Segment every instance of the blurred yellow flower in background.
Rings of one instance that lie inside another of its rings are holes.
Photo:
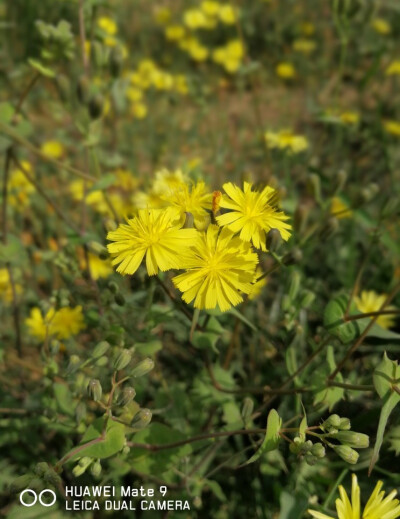
[[[277,65],[275,69],[276,75],[282,79],[291,79],[295,78],[297,74],[295,68],[291,63],[287,62],[282,62]]]
[[[307,55],[312,53],[315,49],[316,47],[316,43],[315,41],[311,39],[301,38],[302,39],[298,39],[293,42],[293,50]]]
[[[52,158],[54,159],[58,159],[62,157],[64,155],[65,151],[64,145],[61,142],[53,140],[52,140],[44,142],[41,146],[41,152],[47,156]]]
[[[9,272],[7,268],[0,268],[0,299],[7,303],[11,302],[13,298],[13,291],[10,279]],[[14,282],[14,286],[16,294],[17,295],[22,292],[22,288],[20,284]]]
[[[118,28],[116,23],[112,18],[105,16],[103,16],[98,19],[97,23],[98,27],[102,29],[103,31],[112,36],[116,34],[118,30]]]
[[[400,137],[400,122],[399,122],[392,120],[386,120],[384,121],[383,122],[383,127],[387,133],[396,137]]]
[[[388,66],[385,71],[385,74],[389,76],[394,75],[400,75],[400,60],[396,60],[396,61],[391,62]]]
[[[224,4],[220,6],[218,14],[221,21],[223,23],[227,25],[234,25],[237,19],[237,16],[235,8],[232,5],[228,4]]]
[[[58,339],[66,339],[79,333],[85,326],[81,306],[74,307],[76,308],[66,307],[56,310],[51,307],[43,318],[41,310],[37,307],[32,308],[29,316],[25,321],[31,335],[42,341],[47,337],[53,336]]]
[[[387,35],[391,33],[391,27],[390,25],[385,19],[381,18],[375,18],[371,21],[371,25],[374,30],[378,33],[382,35]]]
[[[360,295],[354,298],[355,303],[358,309],[362,313],[366,313],[375,312],[379,311],[381,307],[384,303],[387,297],[387,294],[379,294],[372,290],[363,290]],[[388,315],[381,315],[377,318],[376,323],[382,327],[387,329],[394,326],[396,317],[390,314]],[[385,310],[395,310],[396,307],[390,305],[385,307]]]
[[[288,151],[290,153],[299,153],[308,149],[309,145],[308,141],[305,136],[295,134],[290,130],[282,130],[278,132],[274,132],[270,131],[265,133],[265,138],[267,146],[272,149],[276,149],[276,148]]]
[[[349,218],[351,217],[353,213],[351,209],[344,203],[340,197],[336,196],[332,198],[330,210],[331,214],[337,218],[341,219],[344,218]]]
[[[24,171],[31,175],[33,169],[31,163],[23,159],[20,163],[23,169],[18,168],[18,167],[11,169],[8,184],[8,201],[11,206],[17,209],[25,207],[29,204],[29,195],[35,191],[35,189],[33,185],[24,174]]]

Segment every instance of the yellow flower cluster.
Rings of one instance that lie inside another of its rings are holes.
[[[136,69],[126,72],[126,75],[129,80],[129,85],[126,91],[126,96],[130,104],[130,111],[131,115],[138,119],[142,119],[146,117],[148,112],[148,108],[145,102],[145,92],[151,88],[161,91],[174,91],[185,96],[188,92],[188,86],[186,76],[179,74],[175,75],[168,72],[159,67],[155,62],[149,59],[145,59],[140,61]]]
[[[6,268],[0,268],[0,298],[6,303],[12,302],[13,297],[13,291],[10,279],[9,272]],[[16,283],[14,285],[16,296],[22,292],[22,288],[20,284]]]
[[[159,271],[180,270],[186,271],[172,279],[175,285],[183,294],[182,299],[188,303],[193,302],[195,308],[227,310],[243,301],[242,293],[255,297],[265,283],[259,283],[260,271],[256,271],[258,256],[254,248],[266,251],[266,233],[273,228],[278,229],[284,241],[289,239],[291,227],[287,222],[288,216],[278,208],[277,191],[267,185],[262,191],[254,191],[251,183],[245,182],[243,189],[229,182],[223,185],[224,194],[218,191],[211,193],[203,181],[193,182],[180,170],[173,172],[164,170],[157,173],[148,193],[142,193],[138,199],[143,207],[136,216],[109,233],[107,237],[111,242],[107,247],[120,274],[134,274],[144,259],[149,276],[156,275]],[[220,214],[220,209],[228,209],[224,214]],[[211,216],[215,222],[211,224]]]
[[[203,62],[211,58],[216,63],[220,65],[229,73],[235,73],[239,68],[243,59],[244,51],[243,46],[240,41],[233,39],[213,50],[202,43],[195,33],[199,30],[212,30],[216,29],[219,23],[233,26],[236,22],[238,14],[236,10],[231,4],[218,2],[213,0],[204,0],[198,8],[192,8],[183,12],[182,23],[170,23],[166,25],[164,31],[166,39],[177,44],[178,47],[189,55],[192,60],[199,62]]]
[[[23,159],[20,163],[22,169],[18,168],[13,168],[10,172],[10,176],[8,184],[8,201],[10,205],[17,209],[23,208],[29,205],[30,196],[35,190],[32,184],[24,173],[32,174],[33,170],[31,163]]]
[[[51,337],[58,339],[67,339],[74,335],[77,335],[85,326],[81,305],[74,308],[68,307],[64,307],[58,310],[52,308],[43,316],[38,306],[31,309],[30,316],[25,321],[31,335],[42,341]]]
[[[309,146],[308,140],[304,136],[295,134],[290,130],[282,130],[278,132],[274,132],[270,131],[265,133],[265,138],[268,148],[273,149],[280,149],[286,151],[290,154],[296,154],[305,151]]]

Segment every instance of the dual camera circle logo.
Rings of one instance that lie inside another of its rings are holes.
[[[32,489],[26,489],[21,492],[19,498],[20,502],[23,506],[28,507],[34,506],[39,499],[39,502],[42,506],[49,507],[55,503],[56,499],[56,495],[54,491],[50,489],[45,489],[40,492],[39,495]],[[29,494],[34,497],[32,502],[27,502],[24,498],[25,494]],[[44,501],[44,496],[49,493],[53,498],[51,502]]]

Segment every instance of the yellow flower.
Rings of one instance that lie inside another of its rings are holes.
[[[139,102],[135,102],[137,103],[133,103],[130,107],[130,112],[132,116],[138,119],[143,119],[147,116],[148,110],[147,105],[144,105],[146,104]]]
[[[67,339],[73,335],[77,335],[85,326],[81,306],[78,306],[74,308],[64,307],[57,311],[56,312],[50,326],[52,327],[53,331],[58,339]]]
[[[266,251],[266,234],[270,229],[274,228],[278,229],[281,234],[283,240],[289,240],[291,225],[285,222],[290,218],[284,212],[279,210],[277,206],[278,200],[277,191],[268,185],[261,191],[252,191],[252,184],[245,181],[243,191],[237,186],[229,182],[224,184],[223,187],[228,196],[224,195],[220,203],[220,207],[230,209],[231,211],[217,217],[217,221],[220,226],[226,226],[234,233],[240,233],[240,238],[246,242],[252,242],[256,248]]]
[[[108,34],[112,36],[116,34],[118,29],[116,24],[114,20],[113,20],[109,17],[103,16],[98,19],[97,24],[100,28]]]
[[[201,10],[197,9],[188,9],[184,14],[184,22],[187,27],[194,30],[201,28],[205,26],[207,22],[205,14]]]
[[[331,214],[337,218],[341,219],[344,218],[350,218],[353,214],[351,209],[349,209],[347,205],[338,197],[337,196],[332,198],[332,200],[330,210]]]
[[[400,137],[400,122],[399,122],[392,120],[385,120],[387,121],[383,121],[383,126],[386,132],[396,137]]]
[[[153,73],[152,78],[152,83],[155,88],[159,90],[171,90],[173,86],[173,78],[171,74],[167,72],[160,70],[158,70]]]
[[[126,224],[122,224],[114,231],[108,232],[107,239],[115,243],[108,244],[108,249],[113,258],[113,265],[119,264],[117,271],[123,274],[133,274],[139,267],[145,256],[147,271],[150,276],[157,274],[159,270],[164,271],[182,268],[183,256],[191,242],[197,238],[197,231],[193,229],[182,229],[182,224],[177,221],[179,215],[172,209],[165,210],[159,209],[140,209],[137,216],[128,220]]]
[[[96,254],[88,253],[89,266],[90,272],[92,279],[97,280],[100,278],[106,278],[110,276],[113,272],[112,264],[110,260],[103,260],[99,258]],[[87,267],[86,261],[84,255],[80,253],[80,269],[86,269]]]
[[[296,77],[296,71],[294,67],[291,63],[286,62],[282,62],[277,65],[275,71],[278,77],[282,78],[283,79],[292,79]]]
[[[315,27],[313,23],[309,22],[304,22],[300,25],[300,29],[301,33],[307,36],[310,36],[314,34],[315,32]]]
[[[291,130],[282,130],[278,132],[265,132],[265,139],[268,147],[272,149],[276,148],[286,150],[290,153],[299,153],[307,149],[309,146],[307,139],[303,136],[294,134]]]
[[[360,119],[360,115],[358,112],[352,111],[344,111],[346,112],[342,112],[339,116],[340,120],[345,124],[350,125],[356,124],[358,123]]]
[[[204,182],[201,181],[189,187],[189,185],[185,183],[180,183],[166,191],[161,195],[161,199],[165,201],[165,203],[175,208],[179,213],[181,221],[184,222],[186,217],[186,213],[190,213],[193,215],[195,226],[202,228],[209,217],[208,211],[210,211],[212,206],[212,195],[208,190]]]
[[[84,327],[84,322],[81,305],[74,308],[66,307],[56,311],[51,307],[44,317],[38,307],[33,308],[30,313],[30,317],[25,320],[25,324],[29,327],[29,333],[40,340],[44,340],[48,336],[52,336],[58,339],[66,339],[73,335],[78,334]]]
[[[240,292],[247,293],[251,292],[254,273],[258,260],[257,254],[252,250],[250,244],[243,241],[226,228],[221,230],[215,225],[210,225],[205,233],[201,233],[201,239],[196,241],[191,247],[189,256],[185,260],[186,272],[173,278],[174,285],[183,293],[182,297],[185,302],[189,303],[194,300],[194,307],[201,309],[213,309],[217,307],[222,311],[226,311],[242,302],[243,298]]]
[[[172,15],[171,10],[167,7],[157,7],[154,13],[154,17],[157,23],[164,24],[168,23],[170,20]]]
[[[191,38],[186,41],[186,49],[190,56],[193,60],[201,62],[206,60],[209,56],[209,52],[207,48],[203,45],[195,38]]]
[[[55,159],[59,159],[64,153],[64,148],[63,144],[58,141],[52,141],[54,140],[50,141],[47,141],[42,144],[41,148],[41,152],[47,156]]]
[[[88,182],[86,186],[86,203],[90,206],[95,210],[102,214],[110,214],[110,209],[103,195],[102,191],[98,190],[90,191],[91,187],[91,183]],[[70,183],[70,191],[72,196],[74,200],[79,201],[83,199],[85,193],[84,184],[84,180],[78,179]]]
[[[374,18],[371,23],[372,28],[378,33],[382,35],[387,35],[391,33],[391,27],[390,25],[385,19],[381,18]]]
[[[185,29],[183,26],[179,25],[170,25],[165,28],[165,35],[168,40],[173,41],[178,41],[184,38],[185,36]]]
[[[359,311],[362,313],[378,312],[385,301],[387,296],[384,294],[377,294],[374,290],[367,291],[363,290],[360,295],[355,297],[354,301]],[[394,326],[395,322],[395,316],[389,314],[387,315],[381,315],[377,318],[376,323],[383,328],[389,329]],[[397,308],[393,306],[386,306],[384,310],[394,310]]]
[[[213,61],[223,66],[227,72],[233,73],[237,71],[240,67],[242,60],[244,56],[244,49],[242,44],[240,40],[232,40],[225,46],[216,48],[213,52],[212,59],[213,57]]]
[[[316,46],[316,42],[314,40],[303,38],[302,38],[295,40],[293,43],[293,50],[297,52],[300,52],[307,55],[311,53],[315,50]]]
[[[201,8],[202,10],[207,16],[214,17],[218,15],[220,7],[220,5],[218,2],[211,0],[204,0],[201,4]]]
[[[187,80],[186,76],[182,75],[177,75],[175,76],[174,77],[174,89],[179,93],[183,95],[186,95],[189,91],[188,83]]]
[[[392,75],[400,75],[400,60],[396,60],[389,64],[389,65],[386,69],[385,74],[389,76]]]
[[[142,100],[143,98],[143,91],[136,87],[129,87],[126,91],[126,98],[132,102],[137,102]]]
[[[172,190],[177,188],[183,184],[189,181],[189,177],[179,169],[172,172],[166,169],[163,169],[155,173],[155,179],[153,183],[152,190],[158,195],[162,195],[164,192]]]
[[[7,268],[0,268],[0,298],[5,302],[11,302],[13,298],[13,292],[12,287],[10,281],[9,272]],[[21,285],[14,283],[16,294],[20,294],[22,291]]]
[[[357,476],[353,472],[352,479],[351,502],[343,486],[339,486],[340,497],[336,501],[337,519],[397,519],[400,515],[400,507],[399,500],[394,498],[398,491],[394,490],[385,497],[385,491],[381,491],[383,485],[383,481],[378,481],[361,515],[360,494],[360,488],[358,484]],[[307,511],[316,519],[336,519],[323,513],[312,510]]]
[[[35,191],[34,187],[29,181],[22,170],[18,168],[11,169],[8,185],[8,200],[10,205],[18,209],[27,206],[29,203],[29,195]],[[32,167],[31,163],[23,159],[20,163],[24,171],[31,175],[32,172]]]
[[[237,18],[235,10],[232,5],[228,4],[224,4],[220,6],[219,13],[219,17],[222,23],[226,24],[227,25],[233,25],[236,21]]]

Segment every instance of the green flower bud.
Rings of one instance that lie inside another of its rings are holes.
[[[346,445],[336,445],[331,447],[334,449],[334,450],[342,459],[348,463],[352,464],[356,464],[358,460],[359,456],[359,454],[355,450],[350,447]]]
[[[91,241],[88,243],[88,247],[92,253],[98,256],[105,253],[107,256],[108,258],[108,252],[105,246],[102,244],[96,241]]]
[[[152,414],[150,410],[145,408],[139,410],[137,414],[134,417],[131,423],[131,427],[137,429],[142,429],[146,427],[150,422],[152,418]]]
[[[110,218],[108,218],[104,221],[104,225],[107,232],[113,231],[117,229],[118,226],[116,222]]]
[[[125,300],[124,296],[120,293],[116,293],[118,294],[115,294],[114,299],[117,305],[122,306],[126,305],[125,304]]]
[[[100,460],[96,460],[91,466],[90,471],[92,475],[96,478],[98,478],[100,475],[102,470],[102,466],[101,465]]]
[[[315,456],[311,454],[307,454],[304,459],[305,459],[305,461],[308,465],[312,466],[316,464],[318,460]]]
[[[307,188],[310,195],[314,197],[316,201],[321,201],[321,186],[320,177],[316,174],[309,174],[307,178]]]
[[[332,429],[336,430],[339,428],[340,422],[341,420],[339,415],[335,414],[329,416],[327,420],[324,421],[321,425],[321,429],[330,433]]]
[[[266,244],[267,250],[274,253],[278,250],[282,243],[282,237],[278,229],[273,228],[267,233],[266,238]]]
[[[34,469],[34,473],[40,477],[41,477],[49,470],[49,466],[48,463],[44,462],[38,462]]]
[[[87,410],[86,406],[83,402],[79,402],[76,407],[75,410],[75,417],[78,425],[79,423],[85,419],[87,414]]]
[[[97,119],[102,115],[104,107],[104,98],[102,94],[98,93],[93,96],[90,99],[88,106],[89,114],[92,119]]]
[[[369,446],[369,439],[368,435],[351,431],[340,431],[333,437],[342,443],[351,447],[359,449],[368,448]]]
[[[76,355],[71,355],[69,361],[69,363],[66,370],[67,374],[68,374],[72,373],[78,369],[79,369],[81,362],[80,358]]]
[[[52,469],[48,468],[47,472],[45,473],[43,477],[44,481],[55,487],[59,485],[62,481],[61,477]]]
[[[302,261],[303,255],[300,249],[296,248],[295,248],[288,252],[282,259],[282,261],[284,265],[288,266],[300,263]]]
[[[102,367],[106,366],[109,362],[109,360],[107,356],[103,356],[99,358],[98,358],[95,363],[96,366]]]
[[[135,397],[136,396],[136,392],[134,388],[132,387],[125,387],[122,392],[119,399],[119,403],[121,406],[125,406],[131,402]]]
[[[142,376],[146,374],[151,371],[154,367],[154,362],[151,358],[147,358],[145,359],[135,366],[131,372],[131,376],[137,378]]]
[[[88,393],[91,398],[95,401],[100,401],[102,396],[102,387],[99,380],[97,379],[92,379],[89,381],[88,388]]]
[[[10,485],[9,489],[12,494],[17,493],[28,487],[34,476],[31,474],[26,474],[24,475],[19,477],[14,480],[13,481]]]
[[[61,345],[60,341],[56,340],[57,339],[52,339],[49,346],[50,352],[53,355],[57,355],[59,352]]]
[[[293,227],[297,234],[302,234],[305,229],[308,220],[309,212],[309,207],[304,204],[300,204],[296,209],[294,214],[293,223]]]
[[[315,443],[312,448],[311,451],[312,455],[316,457],[317,458],[322,458],[324,457],[326,453],[325,448],[322,443]]]
[[[111,282],[109,282],[107,286],[110,291],[114,294],[117,294],[119,290],[118,284],[113,281]]]
[[[84,457],[79,460],[79,461],[77,465],[73,468],[72,472],[75,477],[78,477],[82,475],[93,462],[93,458],[88,457]]]
[[[110,347],[110,344],[106,341],[102,341],[97,344],[92,353],[92,357],[95,358],[101,357],[102,356],[107,352]]]
[[[125,445],[122,450],[122,453],[125,455],[129,454],[130,450],[130,447],[126,445]]]
[[[289,297],[290,301],[293,301],[296,297],[298,293],[300,285],[301,280],[301,276],[298,270],[294,270],[291,274],[290,284],[289,289]]]
[[[113,366],[116,371],[118,371],[124,369],[131,361],[132,357],[131,353],[128,350],[125,349],[121,350],[120,351],[115,358]]]
[[[339,427],[337,427],[341,430],[350,430],[351,428],[351,423],[349,419],[347,418],[341,418],[340,421]]]

